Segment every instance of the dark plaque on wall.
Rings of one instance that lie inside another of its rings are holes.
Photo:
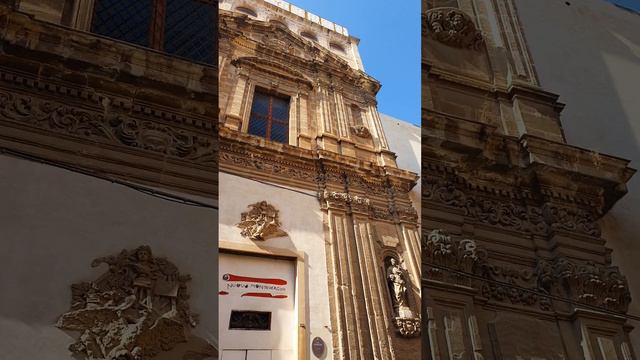
[[[240,311],[232,310],[230,318],[229,327],[230,330],[271,330],[271,312],[249,311]]]
[[[315,337],[312,342],[312,351],[314,355],[318,358],[319,358],[324,354],[325,350],[325,344],[323,340],[319,337]]]

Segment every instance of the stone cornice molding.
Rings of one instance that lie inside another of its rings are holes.
[[[605,213],[626,191],[625,184],[636,171],[628,167],[629,161],[615,157],[600,154],[563,143],[559,143],[526,134],[519,138],[499,134],[493,126],[440,114],[427,112],[423,144],[423,165],[438,168],[437,164],[447,167],[466,183],[465,187],[494,195],[512,198],[545,199],[571,204],[585,208],[599,216]]]
[[[415,185],[418,178],[416,174],[408,171],[380,166],[327,151],[315,151],[269,141],[249,135],[222,128],[220,132],[220,171],[252,179],[272,182],[283,185],[318,191],[318,198],[324,207],[365,214],[373,218],[384,221],[417,223],[418,215],[408,199],[408,193]]]
[[[422,64],[425,69],[423,73],[427,75],[431,81],[437,81],[478,91],[489,93],[495,98],[513,100],[519,97],[523,97],[530,101],[534,101],[540,104],[547,105],[552,104],[557,112],[561,112],[566,104],[558,102],[559,95],[545,90],[537,86],[515,80],[508,84],[508,86],[504,86],[483,81],[454,73],[441,68],[433,67],[433,64],[427,62]]]

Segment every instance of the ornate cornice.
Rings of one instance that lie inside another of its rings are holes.
[[[575,212],[589,212],[595,218],[602,216],[626,191],[625,184],[636,171],[627,166],[629,161],[529,135],[518,138],[500,134],[494,126],[436,113],[428,113],[423,134],[423,165],[433,177],[445,178],[461,192],[491,197],[499,201],[510,202],[514,199],[524,200],[541,209],[547,202],[556,207],[576,208]]]
[[[330,152],[315,151],[284,144],[275,143],[250,135],[222,128],[220,132],[220,170],[235,175],[316,191],[323,207],[336,209],[364,214],[383,221],[417,223],[418,215],[408,199],[408,193],[413,187],[417,178],[416,174],[398,169],[392,169],[361,161]]]

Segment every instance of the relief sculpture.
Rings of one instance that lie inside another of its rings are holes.
[[[479,50],[485,42],[482,33],[476,27],[472,20],[468,15],[456,8],[437,8],[428,11],[426,15],[426,30],[429,35],[438,41],[447,45],[460,48]]]
[[[250,210],[241,214],[241,222],[237,225],[241,230],[241,235],[250,239],[253,241],[263,241],[268,239],[287,235],[288,234],[281,229],[281,224],[279,218],[279,211],[274,207],[265,201],[263,201],[250,205]]]
[[[141,246],[132,251],[124,250],[117,255],[98,258],[91,263],[92,268],[105,264],[109,266],[108,271],[94,281],[72,284],[72,308],[58,319],[57,326],[61,329],[80,332],[80,337],[68,348],[72,353],[82,356],[88,360],[141,360],[150,359],[165,351],[170,351],[180,344],[191,341],[190,329],[197,325],[196,317],[190,310],[188,302],[187,283],[191,277],[179,273],[177,267],[166,259],[153,256],[149,246]],[[205,359],[215,356],[215,348],[209,344],[196,352],[188,351],[190,358]]]

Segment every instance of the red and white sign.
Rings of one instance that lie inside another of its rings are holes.
[[[222,360],[233,359],[234,354],[243,352],[250,353],[269,353],[272,360],[295,360],[297,341],[296,313],[295,308],[295,261],[271,258],[221,253],[219,257],[219,331]],[[271,312],[270,330],[251,330],[229,329],[231,311],[244,311]]]

